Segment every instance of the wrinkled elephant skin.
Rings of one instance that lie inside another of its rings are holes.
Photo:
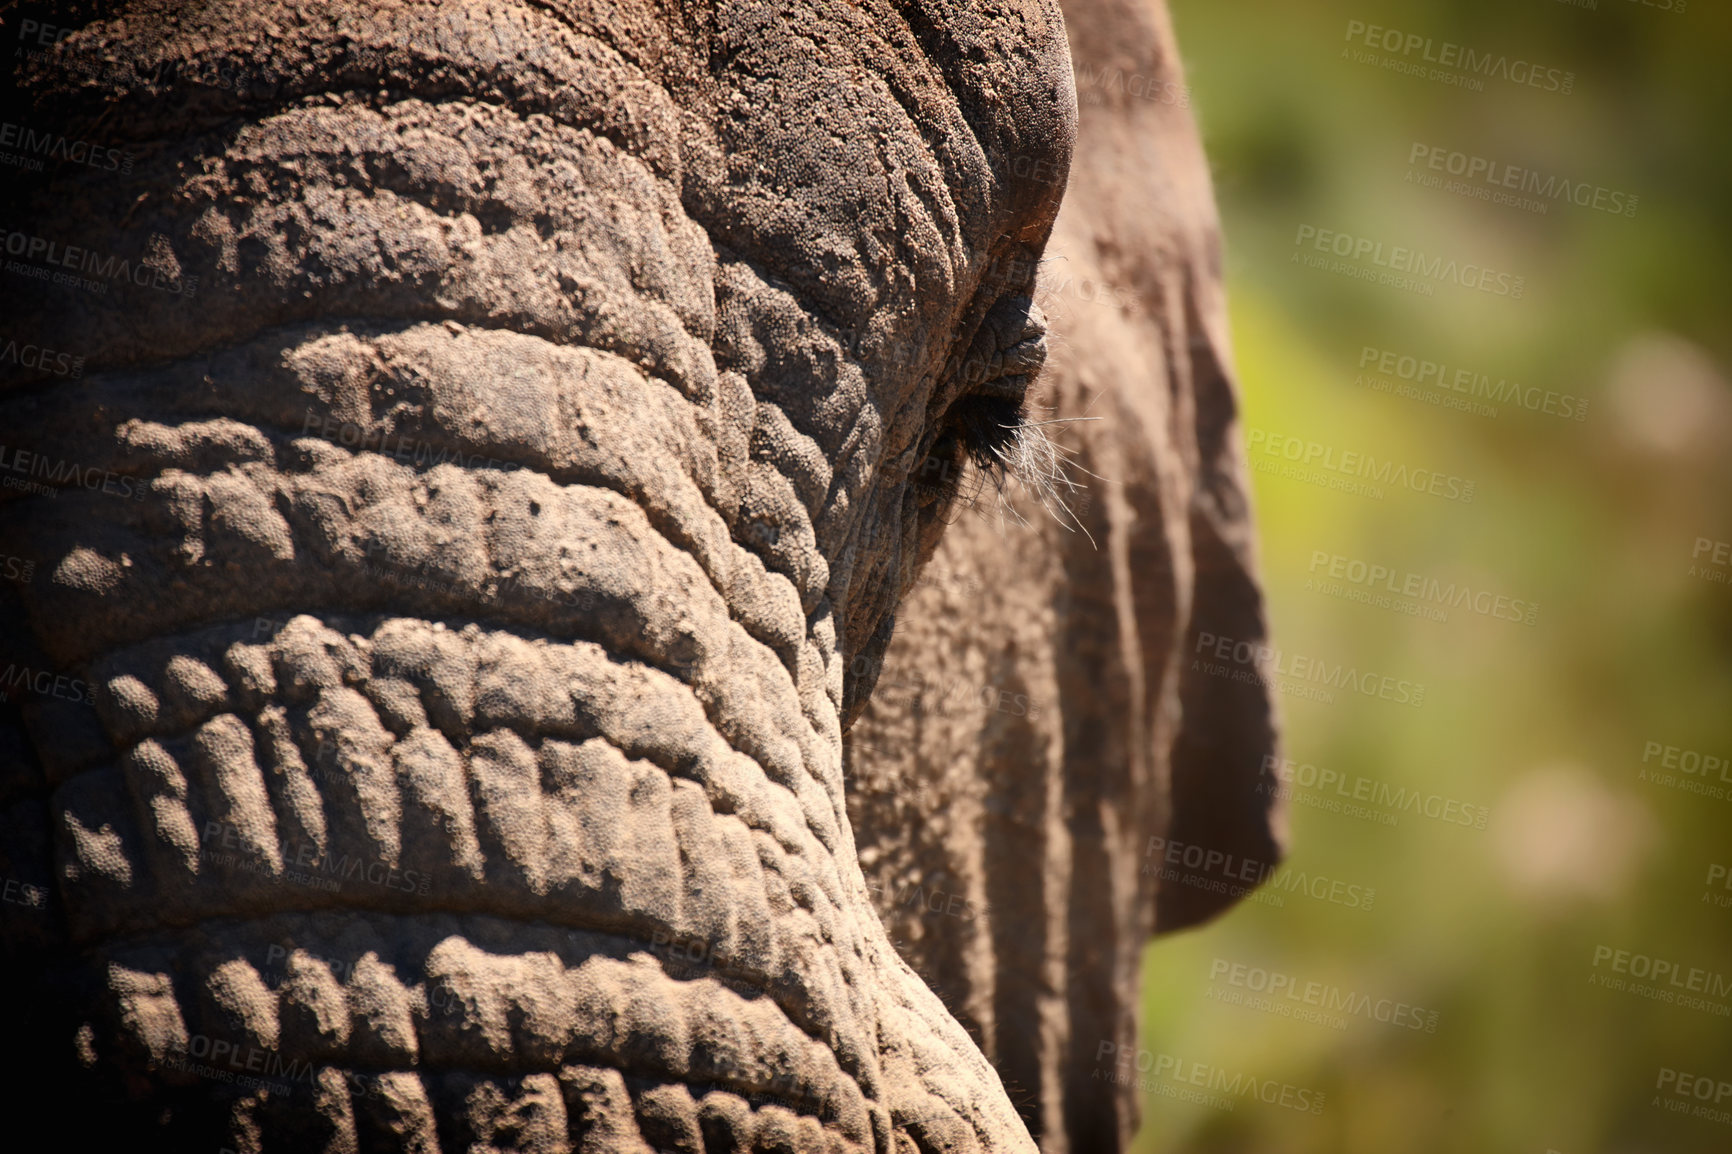
[[[1052,353],[1032,407],[1071,451],[1078,491],[1060,490],[1070,512],[1043,509],[1023,486],[985,487],[974,508],[961,510],[903,605],[873,701],[848,735],[848,804],[869,885],[894,942],[981,1044],[1047,1154],[1109,1154],[1130,1148],[1159,1038],[1138,1038],[1143,952],[1152,935],[1194,926],[1228,909],[1281,861],[1286,833],[1279,785],[1265,768],[1277,754],[1274,698],[1262,681],[1222,677],[1208,637],[1257,646],[1267,638],[1221,281],[1221,247],[1210,184],[1170,23],[1160,5],[1139,0],[1064,0],[1080,108],[1076,152],[1036,296],[1049,320]]]
[[[954,490],[912,483],[920,472],[990,455],[1040,360],[1039,314],[1027,302],[1069,162],[1076,105],[1064,28],[1052,3],[607,6],[576,2],[138,3],[30,5],[10,103],[32,130],[121,151],[124,165],[54,163],[5,187],[7,226],[31,239],[1,283],[7,336],[83,358],[76,377],[50,359],[6,365],[0,401],[10,462],[36,486],[0,489],[0,552],[32,569],[5,587],[0,657],[9,667],[0,794],[0,869],[33,899],[0,905],[11,995],[4,1096],[50,1122],[65,1150],[1032,1150],[997,1073],[885,937],[858,864],[844,797],[841,735],[868,695],[901,598],[952,511]]]

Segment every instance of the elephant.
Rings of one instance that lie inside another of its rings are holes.
[[[1063,457],[1029,400],[1049,348],[1038,287],[1080,123],[1069,33],[1052,0],[601,5],[519,0],[80,4],[62,0],[19,10],[8,95],[28,163],[5,189],[0,471],[2,971],[15,1000],[0,1084],[15,1111],[51,1105],[54,1140],[70,1149],[534,1151],[1034,1150],[1028,1124],[984,1049],[891,942],[861,863],[844,745],[884,669],[902,602],[982,475],[1053,498]],[[1120,790],[1138,832],[1217,812],[1210,742],[1267,742],[1176,729],[1163,682],[1132,772],[1160,780],[1172,741],[1173,788]],[[1173,638],[1213,610],[1180,571],[1251,575],[1242,538],[1194,542],[1244,525],[1243,508],[1174,512],[1163,596]],[[1212,379],[1195,389],[1198,432],[1134,444],[1203,453],[1172,468],[1232,505],[1232,423]],[[1098,528],[1136,507],[1128,489],[1088,513]],[[1149,542],[1107,534],[1121,565]],[[1226,687],[1196,686],[1199,717]],[[1119,933],[1157,925],[1137,907]],[[1166,896],[1180,923],[1205,912]]]
[[[989,487],[955,518],[903,603],[872,702],[848,735],[848,810],[872,893],[892,938],[993,1060],[1045,1154],[1124,1151],[1134,1135],[1152,1044],[1138,1044],[1141,951],[1150,937],[1198,925],[1228,909],[1282,861],[1287,841],[1274,702],[1265,681],[1221,676],[1213,648],[1268,641],[1224,304],[1218,219],[1170,21],[1162,5],[1111,0],[1065,0],[1064,12],[1079,94],[1077,142],[1037,298],[1047,316],[1052,353],[1030,402],[1069,442],[1080,488],[1050,512],[1028,486]]]

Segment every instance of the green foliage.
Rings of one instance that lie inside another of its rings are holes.
[[[1146,1120],[1138,1150],[1264,1154],[1595,1154],[1732,1150],[1732,1088],[1700,1118],[1665,1070],[1732,1085],[1732,1017],[1682,1004],[1694,967],[1732,983],[1732,890],[1709,883],[1714,866],[1732,867],[1732,776],[1663,768],[1666,747],[1732,756],[1732,566],[1711,559],[1732,536],[1732,334],[1727,269],[1732,268],[1731,11],[1699,0],[1679,12],[1629,0],[1382,4],[1172,1],[1223,216],[1235,342],[1253,462],[1281,466],[1271,435],[1336,454],[1312,465],[1328,483],[1349,451],[1475,483],[1471,502],[1388,483],[1379,499],[1269,472],[1253,474],[1270,615],[1281,651],[1424,685],[1418,708],[1343,690],[1329,703],[1283,693],[1286,757],[1341,776],[1290,798],[1292,871],[1376,890],[1370,910],[1293,892],[1243,904],[1215,926],[1160,943],[1146,955]],[[1483,92],[1359,60],[1345,34],[1355,19],[1472,50],[1574,74],[1569,93],[1489,77]],[[1544,213],[1420,183],[1419,144],[1607,192],[1599,209],[1539,196]],[[1302,225],[1365,239],[1457,262],[1457,280],[1418,275],[1424,294],[1305,265]],[[1525,397],[1586,400],[1584,420],[1478,397],[1496,416],[1444,406],[1456,370],[1522,384]],[[1221,1000],[1252,997],[1253,968],[1330,988],[1344,1012],[1305,1022],[1306,1000],[1277,994],[1275,1012]],[[1491,612],[1392,593],[1409,575],[1494,594]],[[1484,830],[1387,804],[1417,794],[1490,810]],[[1615,969],[1618,950],[1680,964],[1650,998]],[[1447,365],[1436,382],[1360,368],[1367,347]],[[1324,1093],[1318,1114],[1255,1100],[1251,1078]],[[1436,1013],[1436,1031],[1377,1021],[1359,997]],[[1203,1068],[1201,1091],[1243,1077],[1231,1109],[1174,1096]],[[1466,264],[1522,279],[1520,296],[1459,284]],[[1380,585],[1327,576],[1336,556],[1393,571]],[[1533,625],[1502,619],[1494,595],[1537,605]],[[1638,197],[1633,216],[1605,210],[1611,192]],[[1447,608],[1446,621],[1403,609],[1409,602]],[[1680,788],[1707,779],[1723,798]]]

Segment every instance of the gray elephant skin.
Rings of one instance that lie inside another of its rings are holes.
[[[1213,194],[1170,21],[1159,3],[1071,0],[1063,5],[1080,102],[1076,147],[1036,296],[1047,317],[1052,352],[1028,403],[1033,419],[1057,421],[1082,491],[1060,490],[1069,512],[1043,509],[1025,485],[985,486],[973,507],[957,508],[935,554],[905,597],[872,701],[848,734],[847,799],[866,878],[893,942],[981,1045],[1046,1154],[1091,1154],[1129,1149],[1162,1039],[1139,1037],[1143,953],[1152,937],[1196,926],[1230,908],[1281,862],[1286,834],[1280,784],[1267,769],[1279,757],[1273,694],[1253,669],[1214,656],[1222,637],[1244,646],[1267,641],[1221,274],[1221,246]]]
[[[248,3],[30,4],[9,13],[8,118],[42,159],[0,184],[7,265],[0,277],[0,693],[0,963],[9,1005],[0,1094],[72,1151],[1030,1151],[1035,1139],[980,1044],[896,950],[859,863],[843,746],[886,664],[897,608],[956,515],[964,467],[1017,459],[1039,436],[1022,427],[1046,347],[1035,279],[1058,212],[1079,121],[1067,33],[1055,3],[906,4]],[[1149,793],[1139,830],[1176,819]]]

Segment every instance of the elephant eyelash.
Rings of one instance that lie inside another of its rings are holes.
[[[965,457],[983,473],[989,475],[1008,472],[1011,461],[1015,459],[1012,445],[1024,423],[1025,413],[1022,398],[971,394],[958,399],[947,416],[947,429]]]
[[[1026,403],[1046,360],[1045,320],[1027,297],[999,301],[987,318],[964,369],[973,366],[982,378],[951,406],[929,460],[970,462],[981,480],[993,483],[1001,520],[1007,515],[1019,524],[1027,523],[1006,497],[1006,485],[1015,484],[1031,494],[1049,515],[1068,531],[1081,530],[1093,544],[1093,539],[1065,498],[1086,488],[1073,474],[1087,472],[1068,450],[1054,441],[1046,430],[1067,420],[1030,421]],[[948,502],[958,494],[962,481],[945,469],[936,495]],[[983,355],[981,336],[997,349]],[[972,504],[980,494],[978,489],[968,494],[965,503]],[[1098,420],[1086,416],[1069,420]]]
[[[1006,514],[1019,525],[1027,525],[1026,520],[1005,497],[1006,482],[1013,482],[1031,494],[1044,511],[1068,531],[1081,531],[1093,546],[1093,538],[1065,498],[1086,491],[1086,486],[1073,475],[1078,472],[1096,476],[1077,461],[1071,451],[1053,440],[1046,431],[1051,425],[1101,419],[1086,417],[1030,422],[1020,412],[1015,423],[1001,426],[1004,431],[1001,443],[989,449],[994,463],[981,471],[995,483],[1001,520]]]
[[[954,370],[961,377],[966,389],[945,414],[945,430],[983,473],[1001,473],[1015,458],[1010,445],[1025,421],[1025,401],[1045,364],[1047,352],[1045,316],[1028,296],[1007,296],[998,299],[983,319],[968,350]]]

